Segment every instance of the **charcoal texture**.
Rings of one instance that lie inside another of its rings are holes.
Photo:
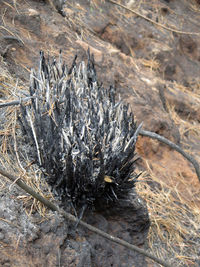
[[[77,65],[75,57],[70,69],[63,63],[61,55],[58,60],[46,58],[41,51],[38,74],[32,69],[30,80],[30,95],[33,97],[30,105],[25,105],[21,104],[21,111],[18,118],[23,132],[31,146],[31,150],[38,165],[42,167],[49,183],[55,195],[59,197],[64,205],[70,203],[76,208],[94,207],[103,200],[104,203],[115,203],[128,198],[128,195],[134,187],[138,176],[134,171],[135,159],[134,153],[139,127],[137,128],[132,114],[129,110],[128,105],[115,101],[115,89],[112,87],[105,89],[97,82],[93,56],[88,52],[88,61],[86,65],[83,61]]]

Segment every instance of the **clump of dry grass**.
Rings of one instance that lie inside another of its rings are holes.
[[[200,206],[196,205],[200,202],[200,196],[196,195],[189,201],[181,194],[177,186],[169,182],[170,180],[174,180],[178,183],[184,183],[184,177],[165,177],[165,181],[161,180],[159,176],[155,174],[155,173],[146,160],[146,166],[148,174],[144,176],[148,177],[148,182],[139,182],[137,185],[137,191],[146,201],[150,217],[151,225],[148,237],[148,244],[151,251],[160,258],[170,260],[173,266],[190,266],[195,263],[200,245],[200,238],[199,234],[200,228]],[[188,188],[188,185],[185,184],[191,197],[193,195],[192,188]],[[142,181],[147,179],[140,178]]]
[[[158,60],[151,58],[153,59],[141,59],[141,62],[144,67],[150,68],[151,72],[153,70],[155,71],[159,69],[160,65],[158,61]]]
[[[17,160],[17,156],[14,156],[14,151],[12,151],[12,156],[9,151],[3,152],[1,150],[0,155],[0,162],[3,168],[7,170],[11,173],[15,174],[15,176],[21,179],[35,191],[45,198],[52,201],[54,200],[53,196],[49,187],[44,178],[42,178],[43,174],[41,170],[36,166],[29,162],[26,163],[28,164],[24,164],[22,165],[26,168],[22,168]],[[48,208],[40,202],[35,199],[31,196],[27,195],[23,191],[21,195],[21,192],[17,198],[21,202],[25,209],[25,212],[29,215],[33,214],[31,213],[36,211],[44,218],[48,218]],[[14,184],[14,183],[9,186],[10,189]],[[3,185],[2,183],[2,187],[3,189]]]
[[[177,108],[175,103],[169,103],[167,100],[167,109],[170,117],[178,128],[181,136],[183,140],[186,133],[189,138],[196,137],[200,137],[199,135],[200,131],[200,125],[198,121],[198,114],[194,119],[193,115],[191,119],[189,114],[188,117],[184,116],[180,116],[176,110]],[[193,86],[194,90],[191,91],[191,89],[184,86],[175,82],[174,82],[172,87],[168,87],[169,91],[173,93],[178,97],[179,96],[177,92],[183,92],[184,94],[185,99],[181,100],[187,105],[189,104],[185,101],[191,101],[188,103],[191,103],[189,109],[193,112],[195,113],[199,108],[200,102],[200,94],[198,90],[196,89],[199,85],[197,81]]]
[[[9,142],[9,140],[4,140],[3,147],[3,152],[1,148],[0,155],[0,162],[3,168],[14,174],[19,178],[25,181],[25,183],[31,187],[35,191],[45,198],[53,201],[53,196],[49,187],[44,178],[42,178],[43,174],[41,170],[35,165],[30,162],[24,160],[23,165],[19,160],[18,156]],[[38,201],[31,196],[27,195],[23,191],[21,195],[21,192],[17,198],[17,199],[22,202],[22,206],[23,205],[27,214],[31,215],[33,212],[37,211],[43,218],[48,216],[48,208]],[[8,187],[10,188],[14,185],[12,184]]]
[[[18,153],[16,137],[16,130],[18,127],[16,123],[16,110],[19,108],[15,106],[8,106],[10,107],[1,108],[0,112],[1,112],[0,142],[0,163],[2,167],[12,173],[21,178],[30,186],[44,197],[48,199],[53,199],[50,189],[44,179],[42,179],[42,174],[41,170],[33,164],[24,159],[23,165],[20,161]],[[2,99],[0,102],[8,102],[17,99],[18,92],[21,90],[28,90],[20,83],[19,83],[5,71],[2,71],[0,75],[0,92],[2,95]],[[43,204],[29,196],[24,194],[17,197],[22,203],[27,213],[30,214],[34,211],[38,211],[42,217],[46,217],[48,213],[47,208]],[[5,183],[1,179],[0,190],[5,187]]]
[[[189,120],[185,120],[182,118],[180,116],[175,110],[175,105],[171,105],[167,104],[169,113],[176,126],[178,127],[180,134],[180,135],[184,137],[184,136],[187,131],[189,137],[193,135],[194,136],[199,136],[200,131],[200,127],[199,123],[198,123],[194,121]]]

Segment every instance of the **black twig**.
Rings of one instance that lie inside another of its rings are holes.
[[[156,133],[144,130],[140,130],[139,134],[143,136],[146,136],[151,138],[156,139],[166,144],[177,151],[178,152],[185,157],[188,161],[192,163],[194,167],[199,180],[200,182],[200,168],[198,163],[194,157],[193,157],[184,151],[177,145],[172,142],[164,137],[157,134]]]
[[[53,211],[57,211],[59,214],[63,215],[64,218],[73,222],[77,222],[78,219],[70,213],[66,212],[62,209],[61,209],[51,202],[46,199],[36,192],[22,181],[21,178],[15,177],[15,176],[0,168],[0,173],[1,175],[6,177],[14,183],[15,183],[21,188],[43,204],[47,207]],[[78,225],[81,225],[85,227],[91,231],[98,234],[103,237],[109,240],[119,244],[129,249],[137,252],[149,258],[150,258],[161,265],[165,267],[171,267],[171,264],[168,263],[160,259],[140,248],[125,241],[121,239],[108,234],[101,230],[80,220]]]
[[[23,102],[25,102],[33,98],[36,98],[34,96],[30,96],[28,97],[22,98],[18,100],[16,100],[9,102],[4,103],[0,103],[0,108],[1,108],[14,105],[18,105],[22,103]]]

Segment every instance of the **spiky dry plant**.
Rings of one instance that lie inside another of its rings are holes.
[[[81,213],[89,206],[97,206],[102,201],[107,204],[120,201],[128,198],[128,193],[134,188],[136,180],[138,176],[134,171],[134,155],[135,145],[140,126],[137,128],[132,115],[127,105],[120,102],[115,103],[115,91],[113,86],[106,90],[99,85],[96,78],[93,56],[88,52],[88,59],[87,68],[83,61],[78,65],[75,58],[70,69],[62,61],[61,54],[58,61],[45,58],[43,52],[41,52],[38,74],[32,71],[30,85],[30,94],[32,98],[30,105],[21,105],[21,112],[19,115],[19,119],[23,133],[27,140],[30,144],[31,152],[39,166],[43,168],[45,173],[54,193],[60,198],[63,204],[71,203],[76,209],[81,207]]]

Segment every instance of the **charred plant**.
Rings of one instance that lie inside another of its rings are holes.
[[[105,203],[112,204],[123,199],[128,199],[128,195],[134,187],[138,176],[134,171],[134,151],[138,133],[140,127],[137,128],[132,114],[129,110],[128,105],[124,104],[121,101],[115,102],[115,88],[104,89],[97,81],[93,58],[88,51],[88,61],[86,66],[84,62],[77,64],[75,57],[70,69],[63,63],[61,55],[58,60],[46,58],[41,51],[38,74],[32,69],[30,80],[30,94],[32,97],[30,105],[21,105],[21,111],[18,118],[23,132],[31,146],[32,153],[39,166],[42,167],[49,183],[53,191],[61,200],[64,205],[71,203],[75,209],[81,209],[80,218],[86,207],[94,207],[102,201]]]

